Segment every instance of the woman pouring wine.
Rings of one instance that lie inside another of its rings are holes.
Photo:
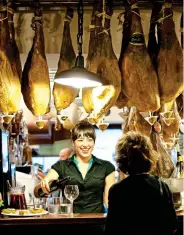
[[[85,121],[81,121],[72,129],[71,136],[73,146],[75,154],[72,157],[65,160],[60,160],[55,163],[51,168],[48,173],[43,179],[40,184],[35,187],[34,193],[36,197],[38,197],[37,193],[39,188],[41,187],[44,193],[50,194],[49,182],[54,181],[52,180],[62,179],[70,175],[71,180],[66,182],[66,184],[71,185],[78,185],[79,191],[79,195],[74,202],[73,209],[74,213],[104,213],[105,211],[104,204],[107,208],[108,202],[108,193],[109,189],[115,182],[115,168],[113,164],[108,161],[103,160],[96,157],[91,154],[94,148],[95,142],[96,137],[95,132],[93,125]]]

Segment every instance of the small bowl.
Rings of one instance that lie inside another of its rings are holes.
[[[163,118],[164,123],[168,126],[170,126],[175,119],[176,118]]]
[[[151,126],[154,125],[154,124],[157,120],[158,116],[149,116],[151,117],[146,117],[144,118]]]
[[[97,127],[102,131],[104,131],[108,128],[109,124],[110,123],[101,123],[97,124]]]
[[[7,124],[8,124],[12,121],[12,117],[13,119],[14,115],[3,115],[3,121]]]
[[[36,127],[37,125],[38,129],[43,129],[45,125],[46,120],[37,120],[36,123]]]

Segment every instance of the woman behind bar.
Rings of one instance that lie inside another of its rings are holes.
[[[116,147],[117,159],[117,163],[120,170],[124,173],[128,175],[128,177],[117,183],[112,186],[109,191],[109,204],[106,225],[105,234],[112,235],[116,229],[116,231],[120,231],[124,235],[164,235],[173,234],[176,229],[176,215],[172,199],[172,195],[167,185],[157,177],[148,173],[155,167],[157,157],[155,152],[149,139],[141,134],[140,133],[131,131],[121,137],[118,142]]]
[[[96,136],[94,127],[90,123],[85,121],[80,121],[73,129],[71,135],[72,142],[75,154],[72,157],[65,160],[60,160],[52,166],[47,175],[43,179],[40,184],[36,186],[34,192],[37,197],[37,190],[41,187],[44,192],[48,194],[50,189],[48,183],[53,180],[60,178],[64,178],[69,175],[72,179],[67,184],[77,184],[79,188],[79,194],[78,198],[74,202],[74,208],[73,206],[74,213],[104,213],[105,211],[104,205],[108,206],[108,193],[109,189],[115,182],[115,168],[113,164],[108,161],[103,160],[96,157],[91,154],[94,148]]]

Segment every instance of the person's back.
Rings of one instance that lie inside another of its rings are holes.
[[[124,232],[123,234],[138,235],[160,234],[164,235],[169,234],[168,232],[175,228],[175,215],[174,210],[169,192],[166,184],[162,182],[163,195],[162,195],[159,182],[157,178],[148,174],[141,174],[139,175],[132,175],[123,180],[115,185],[111,188],[111,192],[116,200],[113,200],[113,204],[110,205],[116,213],[116,217],[114,217],[113,226],[118,230]]]
[[[117,183],[110,188],[108,197],[109,203],[105,232],[109,235],[113,234],[114,229],[121,231],[123,235],[166,235],[173,234],[173,232],[176,228],[176,223],[177,219],[172,199],[172,195],[167,185],[157,177],[149,174],[156,165],[157,157],[150,140],[146,137],[137,132],[130,132],[120,138],[116,146],[117,160],[119,169],[128,176],[128,177]]]

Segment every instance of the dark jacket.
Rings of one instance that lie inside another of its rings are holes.
[[[139,175],[132,175],[112,186],[109,192],[109,205],[107,218],[106,225],[105,234],[111,235],[115,232],[112,231],[122,231],[121,234],[126,235],[163,235],[172,234],[172,231],[176,229],[176,225],[177,219],[172,199],[172,195],[166,183],[159,181],[157,177],[146,174]],[[163,192],[164,193],[160,192],[162,187]]]

